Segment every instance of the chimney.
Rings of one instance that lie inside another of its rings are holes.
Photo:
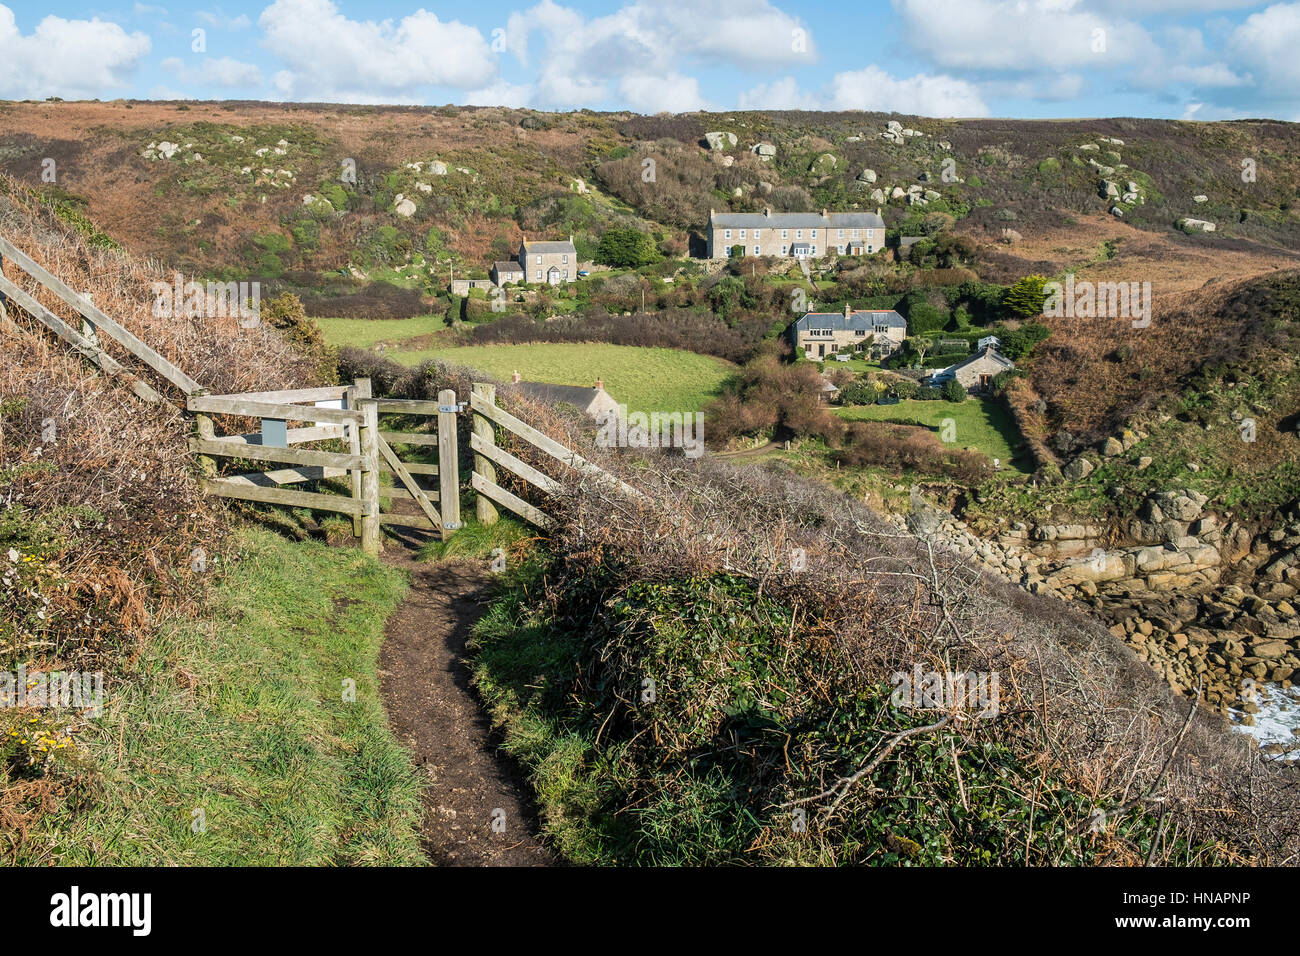
[[[876,212],[877,217],[881,217],[882,215],[882,210],[880,206],[878,206],[877,209],[877,214]]]
[[[850,304],[847,301],[844,307],[844,316],[846,320],[850,319],[852,314],[852,309]]]
[[[764,212],[765,217],[770,217],[772,213],[771,207],[765,207]]]
[[[603,379],[598,378],[595,383],[595,388],[598,390],[603,390]]]
[[[513,384],[518,384],[521,382],[521,378],[520,373],[514,369],[511,380]]]
[[[828,219],[829,217],[828,210],[824,207],[821,212],[822,219]]]

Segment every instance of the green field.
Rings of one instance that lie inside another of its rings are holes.
[[[423,315],[404,319],[317,318],[313,320],[321,330],[328,345],[336,347],[351,346],[361,348],[370,348],[381,341],[395,343],[447,329],[445,317],[435,315]]]
[[[285,539],[263,529],[245,529],[237,538],[237,558],[226,568],[215,567],[204,617],[168,622],[145,644],[102,714],[79,739],[79,748],[92,768],[78,796],[43,818],[16,857],[19,864],[146,866],[205,865],[416,865],[425,862],[418,844],[421,779],[391,732],[379,694],[378,658],[386,622],[408,587],[402,574],[355,550]]]
[[[515,369],[527,381],[590,386],[600,377],[610,395],[633,411],[696,412],[716,393],[719,386],[735,367],[722,360],[681,350],[600,344],[534,344],[470,346],[390,353],[390,358],[409,366],[434,358],[476,368],[507,382]]]
[[[952,419],[955,429],[955,446],[975,450],[1000,461],[1001,467],[1011,467],[1023,471],[1029,470],[1028,462],[1020,460],[1023,443],[1018,430],[1004,406],[999,401],[971,397],[963,402],[904,400],[895,405],[848,406],[834,409],[838,415],[849,421],[878,421],[925,427],[938,434],[944,419]]]

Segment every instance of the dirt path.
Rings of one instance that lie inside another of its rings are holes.
[[[417,562],[409,549],[389,539],[385,548],[384,562],[405,568],[411,574],[411,590],[406,600],[388,622],[380,660],[381,690],[392,728],[426,778],[422,845],[433,864],[448,866],[539,866],[555,862],[537,839],[536,817],[517,769],[501,752],[469,683],[469,672],[464,662],[466,637],[481,613],[489,577],[483,562],[464,560]],[[494,832],[493,819],[504,814],[503,832]]]

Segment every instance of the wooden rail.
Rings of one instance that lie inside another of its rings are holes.
[[[470,444],[475,456],[471,485],[478,494],[478,519],[485,524],[492,524],[499,518],[495,505],[501,505],[539,527],[548,528],[554,525],[553,519],[539,508],[497,484],[496,465],[509,472],[544,494],[554,497],[563,489],[561,483],[528,464],[496,444],[494,426],[498,426],[545,452],[563,465],[588,477],[612,484],[631,497],[644,498],[642,493],[543,433],[496,405],[495,387],[486,383],[473,383],[469,404],[475,416]]]
[[[115,340],[134,356],[189,396],[203,392],[202,387],[185,373],[95,306],[84,296],[75,291],[4,238],[0,236],[0,262],[12,261],[23,271],[91,323],[97,332],[102,332]],[[6,280],[3,291],[17,301],[38,320],[67,340],[47,319],[53,314],[44,309],[33,311],[15,294],[15,287]]]

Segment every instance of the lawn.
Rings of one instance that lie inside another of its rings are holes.
[[[420,781],[407,755],[392,736],[379,695],[378,656],[386,620],[405,594],[404,575],[357,551],[311,542],[293,542],[265,530],[244,530],[238,539],[237,560],[223,570],[214,566],[205,617],[164,624],[129,669],[122,685],[106,689],[104,714],[78,740],[95,778],[81,805],[47,814],[19,849],[16,862],[29,865],[407,865],[423,863],[416,830],[420,817]]]
[[[435,358],[476,368],[507,382],[516,369],[525,380],[558,384],[591,386],[600,377],[610,395],[633,411],[695,412],[715,395],[720,384],[735,368],[724,360],[679,350],[603,344],[560,343],[470,346],[390,353],[390,357],[407,366]]]
[[[404,319],[317,318],[312,320],[319,326],[328,345],[337,347],[350,346],[369,349],[379,342],[395,343],[446,329],[445,317],[438,315],[423,315]]]
[[[849,421],[880,421],[924,427],[939,434],[945,418],[953,421],[956,446],[979,451],[991,458],[998,459],[1002,467],[1011,467],[1023,472],[1030,470],[1029,462],[1016,457],[1023,454],[1023,441],[1005,406],[995,400],[972,397],[963,402],[904,400],[895,405],[846,406],[834,409],[838,415]]]

